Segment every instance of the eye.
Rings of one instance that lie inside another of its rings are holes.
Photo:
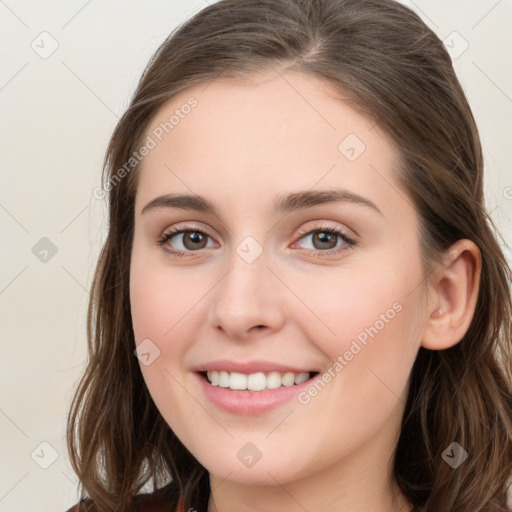
[[[350,237],[340,229],[329,226],[324,226],[314,229],[304,230],[299,233],[299,240],[306,240],[309,238],[314,248],[304,248],[307,253],[316,257],[332,256],[348,250],[356,245],[356,241]],[[161,236],[157,243],[167,252],[178,257],[186,257],[195,252],[200,252],[207,248],[215,247],[215,244],[208,244],[208,240],[212,238],[203,231],[191,227],[186,228],[173,228]]]
[[[208,247],[212,247],[212,245],[208,246],[207,243],[209,235],[197,229],[174,229],[169,232],[164,233],[158,241],[159,245],[163,246],[166,251],[178,256],[184,256],[188,252],[194,252],[199,251]],[[174,239],[178,240],[175,244],[179,247],[173,247],[169,242]]]
[[[305,240],[309,239],[313,246],[312,249],[305,248],[312,255],[320,257],[338,254],[351,248],[356,245],[356,241],[339,229],[329,226],[325,226],[310,230],[302,231],[300,234],[300,240]]]

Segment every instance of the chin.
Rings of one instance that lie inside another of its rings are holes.
[[[245,463],[240,460],[244,458],[239,449],[230,449],[218,446],[217,450],[208,450],[204,455],[193,453],[197,460],[213,475],[220,479],[243,485],[264,486],[274,486],[306,476],[310,471],[297,450],[295,450],[296,459],[290,454],[270,448],[268,454],[262,453],[261,458],[255,462],[248,461]]]

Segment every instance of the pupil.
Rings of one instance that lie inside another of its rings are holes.
[[[186,233],[185,236],[184,241],[185,245],[187,245],[187,241],[191,241],[192,242],[192,246],[196,248],[198,247],[198,243],[204,242],[202,234],[201,234],[197,232],[192,232],[190,233]]]
[[[320,247],[323,248],[331,248],[333,247],[332,242],[334,239],[334,245],[336,245],[335,242],[335,234],[327,232],[320,232],[314,235],[314,239],[320,243]],[[326,244],[327,242],[328,247],[322,247],[322,244]],[[331,241],[331,243],[329,246],[329,241]]]

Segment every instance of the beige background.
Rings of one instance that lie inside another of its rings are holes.
[[[77,501],[76,480],[69,466],[65,444],[65,418],[75,385],[85,365],[85,318],[89,285],[106,227],[106,205],[92,196],[93,189],[100,184],[101,163],[108,139],[129,98],[149,57],[174,27],[211,2],[178,0],[140,2],[87,0],[32,2],[25,0],[0,0],[0,134],[1,154],[0,225],[2,236],[0,287],[1,364],[0,411],[0,511],[63,511]],[[487,205],[509,245],[512,240],[512,56],[512,3],[506,0],[418,0],[403,2],[415,9],[436,33],[453,47],[454,63],[479,125],[485,153]],[[48,250],[49,244],[43,237],[49,238],[56,254],[40,252],[38,258],[33,252]],[[508,260],[512,261],[510,249],[506,249]]]

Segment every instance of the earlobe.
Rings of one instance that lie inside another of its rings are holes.
[[[421,346],[431,350],[441,350],[452,347],[462,339],[467,331],[473,317],[478,296],[481,267],[481,253],[475,243],[466,239],[458,241],[450,247],[445,256],[443,264],[439,269],[435,280],[431,286],[431,291],[426,314]]]

